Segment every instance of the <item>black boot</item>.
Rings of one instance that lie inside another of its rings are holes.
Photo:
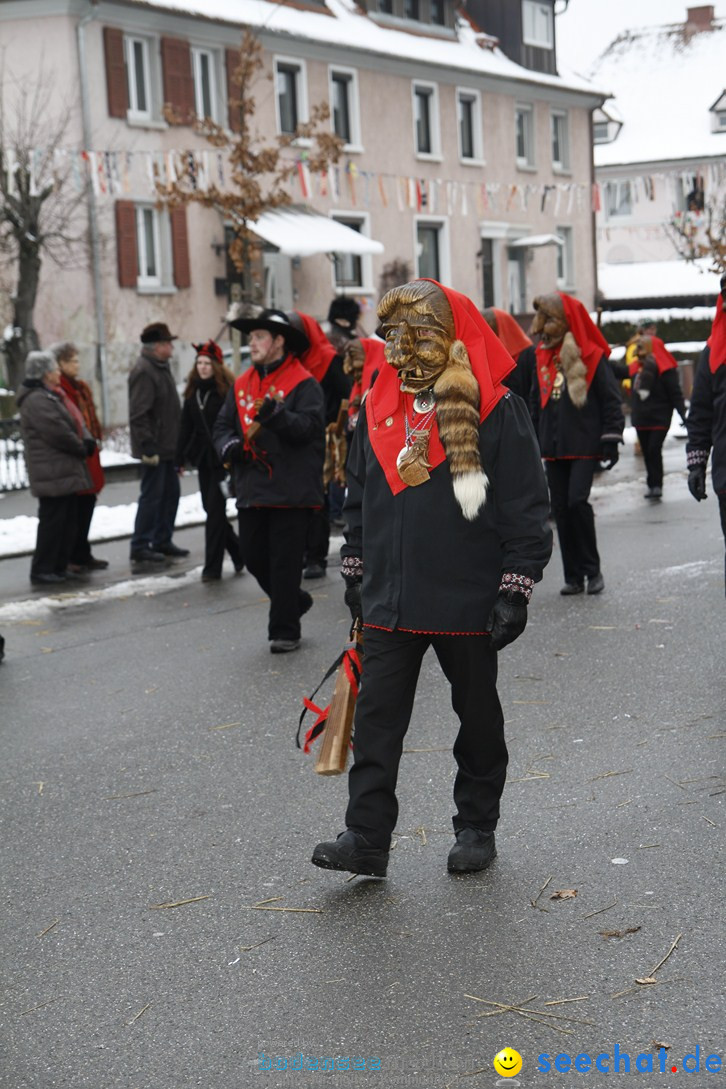
[[[339,835],[336,841],[319,843],[314,850],[311,862],[320,868],[345,871],[372,877],[386,877],[389,852],[371,845],[362,834],[349,829]]]
[[[486,832],[470,827],[465,827],[456,833],[456,843],[449,853],[448,860],[448,872],[455,873],[477,872],[487,868],[497,855],[494,832]]]

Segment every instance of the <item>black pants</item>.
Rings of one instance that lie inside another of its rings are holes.
[[[31,563],[31,576],[42,574],[63,574],[69,561],[76,533],[78,495],[73,494],[59,497],[43,497],[39,498],[36,546]]]
[[[319,565],[326,569],[330,542],[330,530],[327,495],[326,493],[325,507],[318,510],[313,511],[308,528],[305,551],[305,566]]]
[[[156,466],[141,465],[141,485],[133,536],[130,543],[130,551],[132,556],[138,551],[168,546],[171,542],[180,495],[180,486],[178,473],[172,461],[162,461]]]
[[[555,518],[566,584],[582,583],[585,577],[591,578],[600,573],[600,559],[597,546],[593,508],[588,501],[596,463],[595,459],[575,458],[554,460],[545,462],[550,494],[552,511]]]
[[[719,506],[721,525],[725,543],[726,545],[726,494],[718,495]],[[726,587],[726,554],[725,556],[725,589]]]
[[[662,449],[667,434],[667,430],[636,429],[637,436],[642,450],[646,469],[647,485],[649,489],[657,487],[662,488],[663,482],[663,470]]]
[[[239,512],[240,545],[244,562],[270,600],[268,639],[296,639],[300,637],[300,616],[305,604],[310,602],[309,595],[300,589],[305,543],[311,512],[309,508],[241,508]]]
[[[220,487],[221,470],[199,465],[198,472],[199,484],[202,504],[207,516],[205,526],[205,558],[203,574],[217,577],[221,576],[225,549],[229,554],[237,571],[242,567],[242,558],[239,539],[226,515],[226,501]]]
[[[91,547],[88,539],[93,513],[96,504],[97,496],[95,492],[90,494],[78,494],[77,499],[76,522],[76,530],[69,559],[70,563],[77,565],[87,565],[91,559]]]
[[[451,688],[453,708],[461,723],[453,748],[458,769],[453,790],[457,811],[453,819],[454,831],[468,826],[487,831],[495,829],[499,816],[499,804],[505,781],[508,757],[504,736],[504,719],[496,688],[497,656],[487,636],[431,635],[366,628],[365,632],[362,681],[356,708],[353,745],[354,762],[349,775],[349,800],[345,825],[363,834],[375,845],[387,850],[397,821],[398,805],[395,792],[403,743],[409,724],[422,660],[428,646],[432,646]]]

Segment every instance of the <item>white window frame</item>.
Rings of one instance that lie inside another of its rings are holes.
[[[128,95],[128,103],[127,118],[131,121],[151,121],[154,115],[155,94],[152,83],[151,40],[143,35],[133,34],[124,34],[124,54],[126,71]],[[138,91],[134,50],[136,43],[142,47],[142,70],[145,87],[147,103],[147,109],[138,109]]]
[[[515,150],[516,164],[519,169],[535,170],[536,160],[535,137],[535,114],[533,104],[517,102],[515,106]],[[517,143],[517,118],[519,113],[522,113],[525,119],[524,133],[525,153],[524,157],[519,155]]]
[[[438,84],[421,80],[414,80],[412,84],[412,115],[415,158],[428,161],[442,161],[441,148],[439,98]],[[416,115],[417,99],[419,92],[423,92],[429,103],[429,124],[431,140],[431,152],[419,151]]]
[[[173,263],[170,222],[168,212],[157,209],[154,205],[147,202],[137,202],[135,206],[136,239],[137,251],[137,290],[143,294],[167,294],[176,292],[173,281]],[[157,275],[153,276],[142,275],[141,270],[146,262],[147,250],[144,218],[146,213],[152,213],[152,235],[156,261]]]
[[[627,218],[633,214],[633,188],[631,180],[627,178],[620,179],[609,179],[605,182],[606,187],[605,196],[606,202],[605,207],[607,220]],[[626,190],[628,194],[628,203],[627,210],[623,211],[619,210]],[[615,199],[610,199],[614,189]]]
[[[329,65],[329,85],[331,124],[331,129],[334,133],[334,76],[339,75],[345,77],[348,87],[348,106],[350,129],[350,142],[344,145],[344,151],[349,152],[360,152],[364,150],[361,139],[360,104],[358,78],[358,73],[356,69],[337,65]]]
[[[555,226],[555,234],[562,238],[564,245],[557,245],[557,272],[556,281],[558,289],[572,288],[575,284],[574,265],[574,232],[572,226]]]
[[[456,87],[457,128],[458,148],[460,162],[465,165],[484,165],[483,140],[483,124],[481,92],[475,89],[463,87]],[[463,100],[471,101],[472,105],[472,133],[473,157],[464,157],[461,136],[461,122],[460,107]]]
[[[374,295],[372,260],[371,254],[353,255],[340,254],[341,257],[350,256],[358,256],[360,261],[361,281],[360,285],[339,285],[336,279],[335,261],[331,260],[331,282],[335,293],[347,295]],[[348,227],[352,223],[360,224],[359,232],[362,236],[370,238],[370,213],[355,210],[345,211],[337,209],[330,212],[330,218]]]
[[[418,233],[419,227],[437,227],[439,247],[439,271],[440,283],[451,283],[450,238],[449,221],[447,217],[443,217],[424,215],[413,215],[413,248],[415,271],[415,277],[419,278],[419,248]]]
[[[536,48],[554,50],[554,13],[551,6],[536,0],[522,0],[522,39],[524,44]]]
[[[219,121],[219,103],[220,99],[218,81],[218,75],[220,66],[218,53],[214,50],[206,47],[192,45],[191,50],[192,71],[193,77],[196,118],[202,119],[206,116],[215,121]],[[206,115],[203,108],[203,101],[201,81],[203,56],[207,56],[209,63],[209,82],[210,112]]]
[[[295,87],[297,110],[297,124],[306,123],[309,119],[309,105],[307,87],[307,68],[305,60],[298,57],[275,55],[273,59],[274,83],[274,95],[277,133],[283,135],[291,135],[281,129],[281,121],[278,82],[279,67],[295,69]],[[308,140],[297,140],[296,144],[308,144]]]
[[[570,135],[569,114],[567,110],[556,109],[551,111],[551,136],[552,164],[554,172],[566,173],[570,172]],[[560,123],[560,159],[555,159],[555,133],[558,123]]]

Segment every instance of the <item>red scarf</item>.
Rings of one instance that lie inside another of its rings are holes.
[[[495,316],[497,325],[497,335],[510,355],[515,359],[526,348],[532,345],[532,341],[524,332],[511,314],[498,308],[491,308]]]
[[[102,438],[102,430],[96,412],[91,391],[87,383],[79,379],[73,379],[61,373],[61,388],[70,400],[76,405],[91,436],[98,441]]]
[[[480,387],[480,423],[488,416],[502,397],[506,396],[508,391],[501,382],[515,367],[514,361],[469,298],[454,290],[437,284],[445,292],[454,320],[456,338],[463,341],[468,353],[472,371]],[[413,415],[413,395],[401,392],[399,376],[395,368],[387,363],[381,369],[366,401],[367,422],[372,448],[394,495],[398,494],[407,486],[397,472],[397,458],[406,441],[404,413],[411,422]],[[445,460],[446,454],[440,439],[435,414],[429,432],[428,458],[431,468],[435,468]]]
[[[297,310],[298,315],[302,321],[305,333],[310,343],[310,347],[299,357],[302,364],[319,383],[323,380],[336,353],[336,349],[328,340],[319,324],[310,316]]]
[[[251,449],[247,436],[247,430],[255,418],[254,401],[267,395],[280,399],[286,398],[298,384],[311,378],[310,372],[293,356],[288,355],[282,364],[265,376],[253,365],[236,378],[234,386],[236,404],[246,448]]]
[[[586,379],[588,391],[598,365],[603,355],[609,357],[611,349],[599,330],[592,321],[584,305],[578,300],[559,291],[568,326],[580,350],[582,361],[586,368]],[[538,379],[540,388],[541,408],[545,407],[553,389],[561,345],[548,349],[538,344],[536,350]]]
[[[374,374],[381,371],[386,363],[384,351],[385,342],[377,337],[369,338],[361,337],[360,341],[364,352],[364,361],[361,380],[354,382],[349,395],[349,417],[357,416],[363,397],[369,389]]]
[[[707,342],[710,352],[709,364],[711,372],[715,374],[719,366],[726,364],[726,313],[724,313],[724,303],[723,296],[719,295],[716,308],[716,313],[710,335]]]
[[[655,360],[660,376],[666,371],[679,367],[677,361],[667,349],[662,339],[655,336],[650,336],[653,349],[652,354]],[[632,378],[642,369],[642,361],[637,357],[629,365],[629,373]]]

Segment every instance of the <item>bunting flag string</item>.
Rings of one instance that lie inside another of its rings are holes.
[[[292,195],[306,201],[319,197],[337,206],[396,208],[399,213],[409,210],[417,213],[467,217],[473,212],[480,217],[533,209],[568,218],[587,209],[612,215],[623,201],[626,207],[668,198],[675,213],[694,191],[710,196],[726,190],[726,162],[713,162],[697,167],[619,176],[590,182],[495,182],[480,178],[472,182],[448,178],[425,178],[361,169],[353,160],[314,174],[310,168],[305,151],[293,162]],[[20,157],[16,149],[8,147],[1,151],[9,193],[17,192],[16,174],[19,169],[27,170],[30,194],[37,194],[51,171],[56,184],[70,184],[78,192],[90,185],[97,200],[121,197],[155,198],[159,186],[177,184],[202,193],[214,187],[224,191],[231,177],[226,154],[222,149],[160,149],[152,151],[63,148],[31,148]]]

